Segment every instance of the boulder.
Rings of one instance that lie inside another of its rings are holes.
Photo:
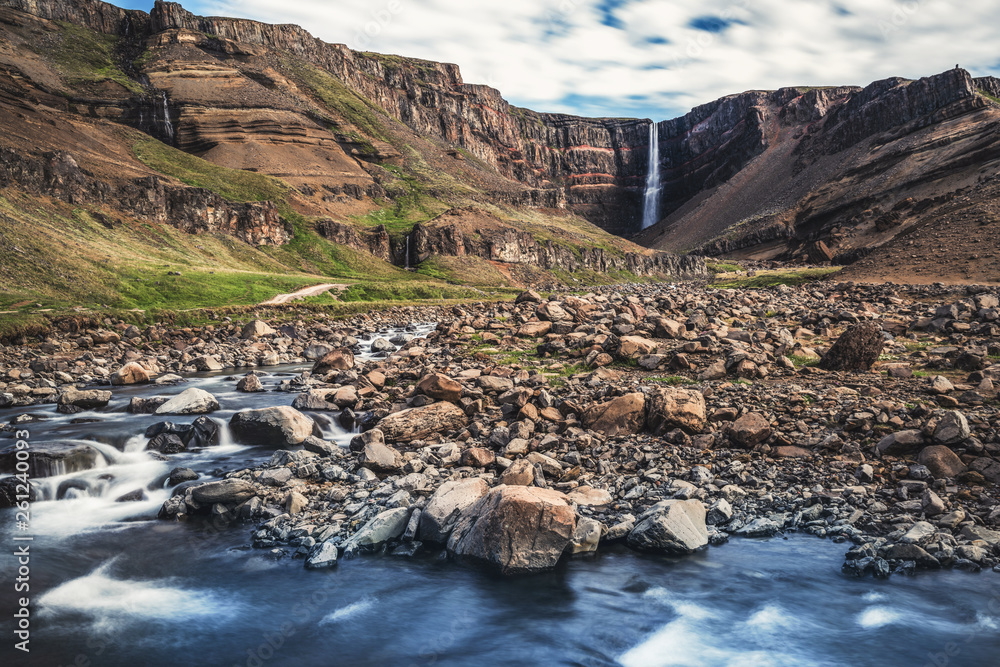
[[[456,402],[461,398],[463,389],[462,385],[447,376],[440,373],[431,373],[420,379],[416,387],[418,392],[433,399],[443,401]]]
[[[150,377],[147,371],[137,363],[132,362],[123,366],[112,374],[109,379],[112,385],[119,386],[125,385],[144,384],[150,382]]]
[[[58,404],[61,406],[71,406],[85,410],[91,410],[106,407],[112,398],[112,394],[110,391],[96,390],[79,390],[73,387],[68,387],[59,395]]]
[[[92,469],[104,461],[102,454],[94,447],[85,443],[73,441],[56,441],[52,442],[31,442],[27,457],[29,477],[36,478],[56,476]],[[16,468],[18,462],[16,442],[0,449],[0,472],[12,474],[19,472]]]
[[[515,336],[527,338],[536,338],[544,336],[550,332],[552,328],[552,322],[541,321],[537,322],[528,322],[519,327]]]
[[[924,436],[922,432],[918,430],[906,430],[890,434],[882,438],[877,445],[877,448],[882,454],[896,456],[905,456],[916,452],[922,448],[924,444]]]
[[[468,418],[463,410],[448,402],[439,402],[427,406],[407,409],[391,414],[380,421],[378,427],[388,442],[399,442],[406,443],[415,440],[423,440],[435,435],[457,430],[468,425]]]
[[[941,445],[955,445],[967,439],[970,435],[970,430],[968,422],[966,418],[961,412],[955,411],[948,411],[940,420],[934,429],[932,437],[935,443]]]
[[[219,371],[223,369],[223,365],[215,357],[206,355],[194,359],[192,363],[198,371],[207,372]]]
[[[576,514],[564,495],[556,491],[533,487],[501,485],[493,489],[473,505],[463,512],[448,541],[448,551],[457,558],[482,563],[506,575],[539,571],[554,567],[571,542],[576,532]]]
[[[298,410],[317,411],[333,411],[339,408],[329,400],[334,390],[330,389],[311,389],[300,394],[293,400],[292,407]]]
[[[603,525],[597,520],[587,517],[579,517],[574,534],[568,549],[571,554],[579,554],[596,552],[603,532]]]
[[[831,371],[868,371],[878,359],[884,346],[884,340],[881,326],[873,322],[864,322],[852,326],[843,334],[837,340],[819,363],[820,368]]]
[[[771,434],[771,428],[768,420],[758,413],[751,412],[737,419],[731,426],[729,430],[729,437],[736,446],[749,449],[767,440]]]
[[[611,400],[607,402],[591,406],[584,410],[582,417],[584,426],[609,436],[638,433],[643,429],[646,419],[646,403],[645,396],[640,393],[632,393]]]
[[[460,460],[461,465],[476,468],[484,468],[495,463],[496,459],[495,453],[487,449],[480,447],[473,447],[463,451]]]
[[[410,507],[399,507],[393,509],[385,510],[374,517],[349,539],[345,545],[345,550],[352,551],[359,549],[371,549],[390,540],[396,539],[403,535],[409,521]]]
[[[400,453],[390,446],[377,442],[370,442],[364,445],[359,457],[359,462],[374,472],[387,474],[397,472],[402,469],[404,462]]]
[[[649,431],[655,435],[661,436],[672,430],[679,428],[690,434],[699,433],[704,429],[707,420],[705,400],[701,392],[679,388],[663,388],[652,392],[648,398],[649,408],[647,423]]]
[[[266,391],[259,377],[255,374],[251,373],[240,379],[236,387],[237,391],[248,393],[252,393]]]
[[[445,482],[438,488],[420,515],[419,532],[419,539],[426,542],[445,543],[463,511],[481,499],[489,489],[489,485],[483,480],[479,478]]]
[[[692,553],[708,545],[708,533],[706,523],[706,507],[698,500],[666,500],[655,505],[647,511],[628,535],[627,542],[630,547],[636,550],[674,555],[683,555]]]
[[[246,340],[255,339],[264,336],[270,336],[276,334],[275,330],[266,323],[260,320],[253,320],[243,327],[241,334],[241,339]]]
[[[311,372],[315,375],[324,375],[333,370],[349,370],[354,367],[355,359],[353,352],[347,348],[340,348],[330,352],[325,355],[314,364]]]
[[[224,505],[240,503],[245,501],[256,495],[253,486],[247,481],[240,479],[225,479],[227,480],[216,481],[193,487],[191,490],[193,499],[199,503],[209,505],[218,503]]]
[[[156,409],[154,414],[161,415],[180,415],[209,413],[220,409],[220,404],[213,395],[201,389],[191,388],[171,398],[165,403]]]
[[[922,448],[917,458],[919,463],[927,467],[935,478],[951,478],[956,477],[966,470],[966,466],[958,456],[948,447],[941,445],[935,445]]]
[[[611,504],[613,501],[612,497],[608,491],[587,486],[581,486],[574,489],[567,494],[568,500],[577,506],[594,507],[601,507]]]
[[[620,339],[620,343],[618,353],[621,358],[630,359],[636,359],[642,356],[654,353],[659,346],[655,341],[637,336],[625,336]]]
[[[331,542],[327,541],[315,545],[310,551],[305,563],[305,569],[324,569],[332,567],[337,564],[338,552],[338,547]]]
[[[519,294],[515,301],[516,304],[527,303],[541,303],[543,299],[541,295],[537,292],[530,289]]]
[[[269,408],[247,410],[234,414],[230,422],[230,428],[233,436],[238,442],[249,445],[260,445],[280,449],[298,445],[311,435],[314,427],[314,421],[289,405]]]
[[[530,462],[525,459],[518,459],[511,464],[503,473],[499,479],[500,484],[515,486],[531,486],[534,482],[534,467]]]

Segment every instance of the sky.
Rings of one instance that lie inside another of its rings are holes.
[[[682,115],[697,105],[741,91],[796,86],[861,85],[892,76],[919,78],[961,65],[975,76],[1000,75],[1000,57],[995,28],[1000,20],[1000,2],[957,3],[951,0],[599,0],[192,0],[181,4],[196,14],[249,18],[272,23],[296,23],[327,42],[344,43],[352,48],[459,64],[465,82],[492,85],[511,103],[539,111],[598,116],[667,119]],[[148,11],[153,3],[122,0],[114,4]]]

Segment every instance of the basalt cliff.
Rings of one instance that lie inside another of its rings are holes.
[[[929,269],[923,259],[944,236],[968,240],[993,223],[989,200],[995,184],[1000,83],[957,69],[916,81],[889,79],[866,86],[749,91],[700,106],[684,116],[656,124],[662,181],[659,223],[640,232],[651,120],[589,119],[512,107],[493,87],[465,83],[457,66],[350,49],[321,41],[300,27],[193,15],[178,4],[157,1],[149,14],[94,1],[0,0],[0,103],[7,114],[0,179],[7,187],[111,209],[116,196],[119,211],[194,232],[225,232],[253,245],[286,245],[304,233],[407,267],[439,254],[568,270],[619,270],[641,275],[705,276],[702,254],[889,267],[927,281],[956,270],[953,261]],[[962,277],[983,280],[996,250],[990,242],[962,262]],[[69,164],[80,172],[70,196],[33,164]],[[490,220],[488,235],[467,228],[469,218]],[[683,259],[646,250],[620,237],[657,250],[688,253]],[[239,187],[215,187],[220,179]]]

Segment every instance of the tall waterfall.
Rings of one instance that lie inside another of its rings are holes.
[[[169,143],[173,145],[175,133],[170,117],[170,112],[167,94],[164,90],[161,97],[164,128]]]
[[[646,183],[645,190],[642,229],[646,229],[659,221],[659,201],[660,185],[659,162],[659,147],[657,125],[654,121],[650,126],[649,143],[649,152]]]

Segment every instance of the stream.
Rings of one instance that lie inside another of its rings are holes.
[[[194,375],[178,386],[116,388],[108,410],[67,416],[56,413],[54,404],[0,411],[0,423],[28,413],[43,420],[25,425],[33,442],[73,439],[95,445],[106,459],[102,467],[39,480],[44,499],[31,504],[30,582],[31,654],[16,650],[12,613],[23,594],[14,591],[16,518],[12,509],[0,510],[4,540],[0,594],[3,636],[0,655],[3,665],[504,665],[669,666],[1000,665],[1000,577],[993,573],[937,572],[882,581],[847,577],[839,571],[847,545],[800,535],[760,540],[737,540],[686,558],[646,556],[618,547],[602,549],[596,557],[564,560],[553,573],[505,579],[448,561],[438,551],[407,558],[373,554],[343,561],[331,570],[306,571],[300,561],[248,547],[252,526],[240,523],[222,529],[205,522],[174,523],[156,520],[156,512],[172,491],[163,482],[174,467],[192,467],[204,481],[270,459],[271,450],[232,443],[225,426],[236,410],[291,404],[296,392],[238,393],[231,372]],[[221,445],[169,456],[167,463],[145,454],[145,428],[165,418],[124,412],[131,397],[176,394],[195,385],[215,395],[223,408],[210,416],[223,427]],[[320,423],[324,437],[345,446],[352,436],[326,413],[310,413]],[[309,365],[258,369],[268,389],[309,369]],[[146,490],[142,502],[114,502],[139,487]]]

